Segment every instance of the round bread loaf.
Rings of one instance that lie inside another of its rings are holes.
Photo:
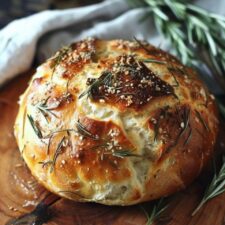
[[[31,80],[28,88],[21,97],[19,111],[15,125],[15,134],[22,156],[34,176],[50,191],[64,197],[77,201],[85,201],[96,202],[109,205],[130,205],[168,195],[184,188],[197,177],[212,154],[218,128],[217,112],[214,99],[192,69],[184,66],[176,58],[161,50],[144,42],[136,41],[113,40],[108,41],[89,38],[63,48],[38,68]]]

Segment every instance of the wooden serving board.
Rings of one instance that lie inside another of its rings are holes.
[[[32,72],[28,72],[15,79],[3,87],[0,91],[0,183],[0,225],[4,225],[8,221],[14,217],[18,217],[33,210],[38,203],[49,193],[35,181],[23,161],[18,150],[13,133],[13,127],[18,108],[18,97],[25,89]],[[126,207],[104,206],[99,204],[89,203],[78,203],[63,199],[61,199],[51,206],[51,218],[44,224],[53,225],[142,225],[146,225],[146,218],[139,205]],[[204,184],[208,173],[205,172],[201,177],[185,190],[174,195],[169,198],[169,206],[163,217],[168,219],[157,222],[169,225],[225,225],[225,194],[220,195],[207,203],[202,208],[193,218],[191,214],[199,202],[205,186]],[[225,144],[225,131],[223,123],[217,147],[218,152],[225,151],[224,142]],[[141,204],[147,209],[151,210],[152,202]]]

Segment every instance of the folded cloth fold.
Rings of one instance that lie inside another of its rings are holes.
[[[102,3],[94,5],[72,9],[64,10],[44,11],[28,17],[14,21],[0,31],[0,85],[17,74],[26,71],[30,67],[33,60],[35,54],[36,46],[37,42],[41,36],[53,30],[60,29],[73,25],[74,26],[82,26],[80,25],[92,21],[98,21],[104,18],[106,20],[113,18],[117,16],[125,11],[129,8],[125,1],[117,0],[112,1],[106,1]]]
[[[157,32],[154,27],[153,21],[150,19],[140,23],[140,19],[145,15],[146,9],[142,8],[135,9],[131,9],[126,0],[108,0],[94,5],[64,10],[54,10],[44,11],[25,18],[14,21],[0,31],[0,86],[8,80],[21,73],[29,69],[35,56],[41,62],[53,54],[58,49],[62,46],[89,36],[107,39],[119,38],[126,39],[132,39],[134,36],[140,39],[144,39],[155,45],[161,45],[161,47],[167,50],[169,47],[166,41]],[[212,7],[212,0],[200,0],[196,2],[205,8],[210,7],[214,12],[225,13],[225,1],[220,0]],[[218,92],[218,87],[214,85],[208,71],[203,68],[206,81],[214,92]]]

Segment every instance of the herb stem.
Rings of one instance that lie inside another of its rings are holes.
[[[33,118],[32,116],[27,114],[28,119],[35,133],[39,139],[43,138],[43,137],[42,133],[40,129],[36,124],[36,123]]]
[[[140,208],[144,213],[147,219],[146,225],[151,225],[157,220],[160,218],[162,213],[168,208],[168,204],[165,204],[164,200],[162,197],[161,199],[156,202],[158,203],[155,203],[150,212],[147,212],[145,208],[142,206],[140,206]]]
[[[205,203],[206,202],[202,200],[195,209],[192,213],[191,216],[195,216],[196,214],[200,209],[201,207],[202,209],[202,207]]]
[[[164,61],[153,59],[146,59],[142,60],[142,62],[147,63],[151,63],[162,64],[166,64],[166,62]]]
[[[214,167],[214,175],[211,181],[208,185],[205,191],[201,201],[200,202],[194,211],[193,210],[192,216],[194,216],[200,209],[203,205],[211,199],[223,193],[224,193],[225,189],[225,156],[223,156],[223,161],[220,169],[218,173],[216,171]]]

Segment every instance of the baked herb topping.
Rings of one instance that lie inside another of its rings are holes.
[[[152,99],[163,96],[171,95],[175,96],[174,92],[173,87],[161,79],[149,69],[145,65],[142,61],[138,61],[131,55],[122,55],[117,57],[113,64],[111,69],[103,72],[99,78],[94,80],[90,85],[90,80],[88,80],[89,87],[78,97],[81,98],[86,95],[94,101],[104,102],[113,104],[116,103],[119,105],[123,105],[137,109],[151,101]]]
[[[168,66],[167,68],[170,72],[175,82],[175,86],[174,84],[173,87],[179,87],[180,84],[179,83],[176,77],[175,71],[177,74],[177,69],[172,65]],[[178,69],[178,74],[180,71],[180,69]]]
[[[66,47],[61,48],[56,54],[54,58],[52,60],[50,66],[53,69],[52,74],[52,78],[53,76],[53,75],[57,67],[68,55],[68,53],[73,49],[69,46],[64,46]]]
[[[47,151],[47,155],[48,155],[50,150],[51,144],[51,142],[53,138],[56,134],[62,133],[66,133],[69,141],[70,146],[72,147],[72,145],[70,139],[70,133],[72,132],[76,132],[74,133],[78,132],[74,129],[61,129],[63,130],[54,131],[50,134],[47,136],[43,138],[48,139]]]
[[[151,55],[152,55],[152,51],[149,50],[145,45],[146,44],[141,43],[143,42],[139,40],[135,37],[133,37],[135,41],[136,41],[138,45],[148,53]]]
[[[158,136],[159,130],[160,120],[163,119],[166,115],[166,114],[170,107],[168,106],[167,106],[162,109],[160,109],[160,113],[158,119],[156,120],[152,120],[152,121],[154,125],[154,133],[155,133],[154,137],[154,141],[156,141]]]
[[[37,124],[34,120],[32,116],[28,114],[27,113],[27,117],[35,133],[39,139],[43,138],[42,132],[41,131]]]
[[[120,158],[129,157],[143,157],[141,155],[135,154],[131,152],[133,151],[127,150],[117,150],[113,152],[112,155]]]
[[[177,145],[181,137],[184,136],[183,146],[186,146],[188,144],[192,137],[192,128],[190,122],[191,110],[187,105],[181,106],[180,105],[175,107],[175,110],[168,106],[163,108],[159,110],[155,116],[150,119],[150,125],[153,126],[154,132],[155,133],[154,137],[154,141],[162,141],[165,147],[164,152],[168,152],[171,149]]]
[[[48,123],[48,114],[50,114],[55,117],[57,116],[51,111],[56,108],[49,107],[47,103],[49,99],[48,97],[47,99],[42,102],[35,105],[38,110],[39,110],[46,120]]]
[[[79,95],[79,99],[85,96],[86,94],[87,96],[88,97],[93,98],[93,93],[97,91],[100,86],[103,85],[101,86],[109,85],[111,84],[112,74],[111,72],[106,71],[104,72],[103,72],[101,76],[97,79],[94,79],[90,80],[90,77],[87,81],[87,85],[91,85],[87,88],[88,89]]]
[[[90,138],[94,140],[99,140],[99,139],[98,135],[95,135],[88,131],[83,124],[82,125],[78,119],[76,126],[78,133],[84,136],[85,137]]]
[[[103,140],[103,142],[92,147],[91,150],[99,151],[99,152],[101,156],[101,160],[105,159],[104,158],[104,155],[111,155],[119,158],[132,157],[143,157],[145,156],[133,153],[133,151],[128,149],[125,149],[121,146],[117,144],[118,145],[115,145],[113,140],[109,140],[107,141]]]
[[[188,73],[186,72],[184,67],[183,66],[181,67],[175,66],[171,64],[166,68],[172,73],[175,73],[180,75],[184,75],[182,76],[187,75],[188,77]]]
[[[210,130],[207,124],[203,118],[200,112],[196,110],[195,111],[196,115],[201,123],[202,123],[203,127],[209,132]]]
[[[164,61],[153,59],[146,59],[142,60],[142,62],[147,63],[151,63],[162,64],[166,64],[166,62]]]
[[[185,141],[184,142],[183,146],[187,145],[191,139],[192,137],[192,129],[189,125],[189,132]]]
[[[44,167],[51,166],[50,172],[52,172],[55,166],[56,161],[58,157],[62,152],[63,148],[70,147],[71,151],[77,153],[82,150],[82,154],[86,152],[91,152],[89,151],[95,150],[95,151],[99,157],[102,161],[106,155],[111,156],[119,158],[132,157],[145,157],[134,153],[130,150],[120,145],[116,139],[114,139],[118,134],[119,136],[119,131],[114,131],[111,129],[107,135],[107,139],[101,137],[97,134],[93,134],[87,127],[78,120],[76,123],[76,129],[64,129],[55,131],[41,138],[43,139],[48,139],[47,150],[47,155],[49,155],[50,151],[51,144],[55,138],[57,139],[58,135],[63,136],[57,146],[56,150],[53,149],[54,153],[53,158],[46,161],[38,162]],[[75,150],[71,140],[72,135],[80,140],[79,145],[77,145]],[[83,146],[83,141],[85,138],[89,138],[93,140],[87,148]],[[108,161],[112,159],[111,157],[107,157]],[[80,163],[78,159],[78,165]]]
[[[51,166],[50,172],[52,172],[55,166],[56,162],[57,159],[60,154],[62,153],[63,147],[66,147],[66,136],[63,136],[63,138],[61,140],[58,144],[56,149],[52,160],[49,160],[44,162],[40,162],[38,163],[43,165],[43,167],[44,167],[48,165],[52,165]]]
[[[178,117],[180,114],[181,118],[178,118],[178,122],[181,128],[181,129],[175,140],[173,144],[169,146],[166,150],[167,153],[169,150],[177,145],[181,137],[187,132],[187,131],[189,127],[189,131],[188,135],[183,144],[185,146],[189,141],[191,137],[192,131],[191,125],[190,122],[190,115],[191,109],[189,107],[185,106],[181,114],[177,111],[178,114],[177,113]],[[177,108],[175,109],[177,110]]]

